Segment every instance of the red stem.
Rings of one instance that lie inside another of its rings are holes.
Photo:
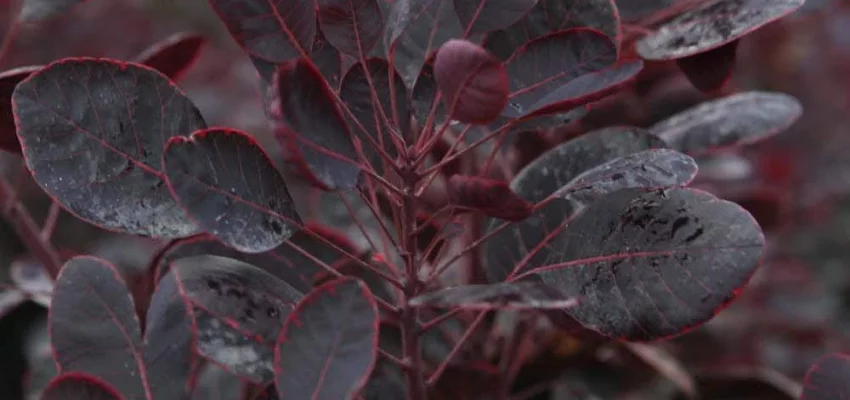
[[[0,177],[0,206],[2,206],[3,215],[15,230],[18,236],[32,254],[44,267],[51,278],[55,281],[62,266],[62,262],[56,250],[51,243],[43,238],[40,227],[36,224],[29,212],[19,200],[15,189],[4,177]]]

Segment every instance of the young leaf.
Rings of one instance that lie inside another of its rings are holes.
[[[20,143],[16,134],[16,126],[11,102],[13,93],[17,84],[25,79],[35,72],[43,68],[43,66],[24,66],[1,72],[0,75],[0,150],[15,154],[21,154],[22,152]]]
[[[238,260],[255,266],[285,282],[300,292],[305,293],[309,291],[318,277],[324,270],[314,259],[329,265],[334,265],[346,259],[345,254],[335,249],[337,248],[349,254],[358,254],[358,251],[343,233],[322,225],[307,223],[303,228],[278,247],[267,252],[255,254],[243,253],[225,245],[210,235],[200,235],[180,240],[171,250],[166,252],[155,267],[157,271],[157,277],[161,277],[167,273],[173,260],[200,255],[214,255]],[[317,235],[334,244],[335,248],[313,236]],[[309,254],[313,258],[305,256],[302,252]]]
[[[174,81],[179,80],[193,65],[196,62],[201,51],[207,42],[206,38],[202,36],[184,32],[180,32],[173,35],[151,46],[136,57],[136,62],[146,65],[159,71]]]
[[[383,16],[378,0],[317,0],[318,16],[321,29],[328,41],[341,52],[360,60],[365,59],[381,37],[384,26]]]
[[[452,118],[465,123],[487,123],[499,116],[508,99],[508,75],[501,62],[480,46],[465,40],[454,39],[445,43],[437,53],[434,64],[434,76]]]
[[[123,400],[123,397],[110,385],[106,382],[94,376],[86,374],[73,372],[59,375],[52,379],[44,389],[41,396],[41,400]]]
[[[585,204],[589,204],[599,198],[622,189],[631,188],[657,189],[670,187],[685,186],[693,180],[698,171],[697,163],[694,159],[686,155],[670,149],[653,149],[627,155],[598,166],[578,176],[562,188],[558,190],[557,194],[562,197],[578,201]]]
[[[447,288],[415,297],[408,302],[413,307],[455,308],[483,310],[504,309],[520,310],[533,309],[565,309],[576,306],[579,302],[577,298],[569,297],[549,286],[537,280],[528,280],[519,282],[465,285]]]
[[[502,181],[472,176],[460,175],[454,175],[449,180],[447,188],[451,202],[462,209],[477,210],[482,212],[489,216],[509,221],[519,221],[529,216],[534,206],[518,196]]]
[[[255,383],[267,383],[273,379],[273,346],[283,323],[296,301],[302,297],[302,293],[271,275],[251,265],[234,260],[216,256],[195,256],[174,261],[169,272],[163,279],[172,276],[174,281],[179,283],[184,301],[191,305],[197,334],[196,350],[200,355],[213,361],[235,374]]]
[[[147,317],[147,327],[143,343],[132,299],[123,280],[113,266],[102,260],[92,257],[84,256],[74,258],[67,262],[61,271],[55,287],[48,320],[51,343],[60,372],[79,372],[89,374],[106,381],[127,398],[153,400],[164,398],[181,398],[186,395],[196,362],[192,347],[193,335],[190,313],[182,301],[177,300],[177,287],[173,281],[163,279],[152,298]]]
[[[162,149],[170,137],[187,135],[206,126],[200,113],[190,100],[162,74],[142,65],[105,59],[75,58],[60,60],[31,75],[20,83],[13,93],[12,102],[17,132],[27,166],[39,186],[71,213],[103,228],[127,233],[168,239],[189,236],[199,231],[171,196],[161,166]]]
[[[237,43],[250,55],[271,63],[283,63],[303,57],[308,52],[316,34],[317,11],[314,0],[295,0],[283,2],[274,0],[208,0],[211,5]]]
[[[653,33],[644,37],[636,43],[636,50],[641,57],[648,60],[671,60],[690,56],[716,48],[731,42],[765,25],[794,11],[804,4],[805,0],[720,0],[707,2],[701,6],[690,10],[664,23]]]
[[[384,40],[388,53],[388,58],[399,72],[405,82],[407,87],[412,88],[426,62],[440,46],[449,40],[463,35],[463,29],[453,6],[453,0],[395,0],[387,24]]]
[[[757,142],[780,132],[787,128],[801,116],[803,111],[801,103],[792,96],[780,93],[749,91],[702,103],[670,117],[653,125],[650,130],[669,144],[671,148],[694,156],[722,148],[749,144]]]
[[[275,382],[279,397],[287,399],[350,399],[365,385],[377,358],[379,317],[375,300],[365,283],[351,278],[342,278],[319,286],[300,301],[293,312],[289,315],[277,341],[275,352]]]
[[[169,140],[163,153],[163,169],[166,173],[168,184],[175,198],[201,227],[224,242],[242,252],[257,253],[268,251],[278,246],[295,233],[302,223],[283,179],[267,155],[253,138],[242,132],[223,128],[213,128],[195,132],[189,137],[175,137]]]
[[[340,87],[340,97],[349,109],[366,130],[365,134],[371,135],[376,143],[380,144],[386,153],[394,157],[397,153],[391,132],[395,131],[403,137],[410,138],[410,109],[406,87],[402,79],[386,61],[373,57],[364,64],[358,63],[351,67],[345,75]],[[371,165],[378,171],[382,171],[383,159],[376,149],[364,138],[363,151]],[[349,124],[351,131],[362,134],[354,124]],[[379,110],[383,110],[389,124],[385,124]]]
[[[557,88],[582,75],[600,70],[613,64],[617,59],[617,51],[616,44],[604,34],[592,29],[571,29],[540,37],[520,48],[505,62],[510,81],[510,94],[508,105],[502,114],[506,116],[524,114]]]
[[[493,32],[487,36],[484,46],[502,60],[508,60],[515,50],[533,40],[553,33],[575,28],[593,28],[603,33],[613,40],[620,36],[619,20],[617,14],[617,10],[611,0],[539,0],[534,8],[529,11],[523,18],[507,28]]]
[[[739,40],[736,40],[729,43],[711,50],[687,57],[677,59],[676,62],[680,68],[694,86],[701,91],[708,92],[715,90],[723,86],[730,78],[735,65],[736,57],[736,51]]]
[[[322,189],[331,191],[352,189],[357,185],[361,171],[356,161],[358,156],[351,139],[351,135],[345,122],[337,108],[330,89],[326,84],[322,76],[308,60],[300,59],[285,64],[280,68],[276,77],[276,89],[279,99],[283,125],[282,135],[290,148],[303,163],[304,172],[313,178],[314,182]]]
[[[643,68],[643,62],[638,60],[615,65],[614,66],[582,75],[553,90],[532,105],[524,113],[520,113],[513,107],[506,108],[501,114],[506,117],[517,118],[521,117],[526,118],[572,110],[577,107],[600,99],[611,94],[632,81]]]
[[[87,0],[24,0],[18,19],[21,23],[31,23],[40,22],[57,17],[69,12],[75,7],[83,4]]]
[[[547,151],[520,171],[511,183],[511,189],[522,198],[534,203],[544,200],[587,170],[626,155],[654,148],[665,148],[665,143],[658,138],[639,128],[621,127],[611,127],[589,133]],[[556,199],[540,209],[526,219],[495,234],[482,245],[485,271],[491,283],[503,282],[517,266],[525,267],[539,265],[539,259],[545,259],[549,234],[557,233],[576,211],[576,206],[570,201]],[[492,220],[487,231],[495,229],[502,221]],[[538,246],[542,247],[532,255],[528,254]]]
[[[486,33],[506,28],[517,22],[527,14],[537,4],[538,0],[454,0],[454,6],[463,27],[465,27],[466,35],[482,33]]]
[[[610,337],[634,341],[654,340],[678,335],[707,321],[734,299],[759,265],[764,249],[764,238],[756,221],[740,206],[694,189],[673,188],[664,190],[625,189],[601,198],[577,216],[549,241],[545,260],[530,271],[540,276],[545,283],[567,293],[576,293],[581,299],[579,305],[566,311],[569,315],[585,326]]]
[[[850,356],[843,353],[833,353],[819,359],[808,371],[805,378],[801,400],[820,400],[843,399],[850,395],[850,363]]]

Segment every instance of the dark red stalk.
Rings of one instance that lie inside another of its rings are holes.
[[[42,236],[42,229],[37,225],[28,211],[17,197],[15,189],[4,177],[0,177],[0,204],[4,216],[14,229],[19,237],[32,254],[46,269],[50,277],[55,280],[62,266],[62,262],[56,250],[49,241]]]

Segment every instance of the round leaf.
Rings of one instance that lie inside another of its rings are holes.
[[[257,253],[273,249],[295,233],[301,224],[301,220],[294,207],[294,203],[282,177],[266,154],[253,138],[242,132],[226,129],[214,128],[195,132],[189,138],[177,137],[170,139],[164,151],[163,164],[168,180],[168,184],[177,200],[200,226],[224,242],[242,252]]]
[[[173,80],[179,80],[192,66],[196,62],[201,51],[207,42],[206,38],[202,36],[188,33],[177,33],[153,45],[144,51],[136,58],[137,62],[146,65],[159,71]]]
[[[833,353],[819,359],[808,371],[805,378],[801,400],[830,400],[847,398],[850,394],[850,362],[850,355],[839,353]]]
[[[67,210],[82,219],[107,229],[140,235],[164,238],[177,238],[196,234],[198,230],[171,196],[161,169],[162,150],[168,138],[186,135],[206,127],[200,113],[188,98],[161,73],[142,65],[103,59],[77,58],[60,60],[31,75],[17,86],[12,97],[16,126],[26,164],[38,184]]]
[[[41,395],[41,400],[121,400],[124,398],[113,387],[104,381],[96,377],[87,374],[71,372],[60,375],[51,380],[45,388]]]
[[[486,123],[498,117],[508,100],[508,75],[501,62],[480,46],[466,40],[454,39],[445,43],[437,53],[434,63],[434,74],[436,82],[450,111],[451,117],[465,123]]]

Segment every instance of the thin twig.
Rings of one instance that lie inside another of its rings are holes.
[[[4,177],[0,176],[0,204],[2,208],[4,216],[11,224],[15,230],[18,236],[36,259],[42,264],[47,271],[49,276],[54,280],[57,278],[62,265],[62,263],[57,251],[50,242],[43,239],[40,228],[33,219],[30,213],[19,200],[17,196],[16,191]]]
[[[483,320],[487,313],[487,311],[481,311],[476,318],[470,325],[446,357],[428,379],[426,383],[430,386],[433,386],[445,371],[449,364],[457,355],[474,331]]]

